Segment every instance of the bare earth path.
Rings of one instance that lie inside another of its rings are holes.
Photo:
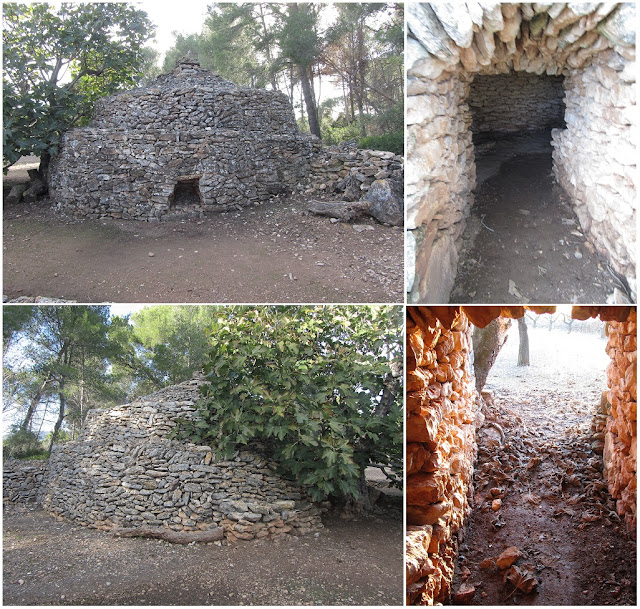
[[[180,546],[159,540],[116,538],[107,533],[78,526],[67,521],[59,521],[37,508],[5,504],[3,528],[3,605],[10,605],[401,605],[403,597],[402,521],[382,518],[345,521],[338,518],[325,518],[325,528],[320,534],[296,538],[285,536],[276,540],[223,546],[208,544]]]
[[[544,154],[525,154],[504,162],[499,170],[479,187],[475,195],[475,202],[463,238],[465,242],[460,257],[455,287],[450,299],[452,303],[581,303],[604,302],[617,284],[582,232],[576,215],[565,200],[566,196],[554,182],[551,172],[551,152]]]
[[[401,228],[380,225],[372,220],[355,224],[333,223],[327,218],[310,215],[306,210],[307,199],[300,197],[276,200],[240,211],[212,216],[201,221],[174,221],[158,223],[109,220],[77,221],[54,214],[47,202],[12,206],[4,209],[4,293],[11,299],[21,296],[42,296],[75,300],[79,302],[301,302],[403,302],[403,232]]]
[[[529,328],[531,347],[531,368],[516,367],[518,339],[516,324],[490,375],[486,387],[493,392],[494,405],[489,410],[488,420],[499,424],[504,432],[503,441],[494,426],[484,425],[479,434],[479,455],[474,477],[475,505],[465,540],[461,545],[454,590],[464,581],[477,587],[473,605],[636,605],[636,544],[626,534],[602,478],[602,457],[592,451],[590,425],[606,383],[605,368],[609,360],[604,352],[605,340],[597,336]],[[525,594],[503,580],[503,572],[490,565],[479,566],[487,559],[496,558],[510,546],[516,546],[523,556],[515,563],[522,571],[531,573],[540,583],[532,594]],[[550,341],[557,337],[575,339],[573,349]],[[498,510],[492,511],[492,488],[503,503]]]

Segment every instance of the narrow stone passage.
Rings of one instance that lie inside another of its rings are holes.
[[[586,239],[564,192],[554,181],[552,174],[551,145],[546,153],[526,153],[507,159],[496,169],[499,161],[485,153],[486,161],[478,160],[479,176],[485,180],[477,190],[474,204],[463,238],[463,247],[460,255],[455,286],[449,302],[488,303],[517,302],[522,304],[557,302],[573,303],[586,302],[605,302],[618,283]]]
[[[517,367],[518,337],[515,326],[489,376],[484,393],[486,422],[478,434],[478,457],[474,477],[474,504],[466,535],[460,546],[453,591],[472,585],[476,590],[472,603],[483,605],[618,605],[635,604],[635,544],[627,535],[603,480],[602,445],[598,443],[598,406],[606,386],[606,339],[597,333],[578,333],[573,325],[573,332],[530,328],[531,367]],[[514,586],[516,571],[507,582],[504,562],[499,569],[496,560],[507,548],[517,548],[510,553],[517,558],[517,569],[538,583],[529,595]]]

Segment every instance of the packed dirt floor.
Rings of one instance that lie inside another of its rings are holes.
[[[464,541],[460,546],[453,591],[458,591],[463,583],[476,588],[471,604],[486,605],[636,605],[636,543],[628,537],[602,479],[602,456],[593,452],[591,424],[606,384],[605,369],[609,360],[604,351],[605,339],[596,334],[578,333],[576,327],[580,322],[576,322],[570,335],[565,325],[562,329],[529,328],[531,367],[517,367],[518,333],[514,322],[507,341],[490,373],[485,389],[491,392],[486,410],[487,418],[478,435],[479,454],[474,477],[474,507]],[[517,572],[497,568],[495,560],[505,549],[515,547],[520,556],[515,563]],[[493,501],[501,499],[501,506],[494,512]]]
[[[123,538],[54,518],[38,508],[5,504],[3,528],[3,605],[264,605],[268,606],[307,605],[401,605],[403,597],[403,548],[402,519],[398,513],[346,520],[334,515],[324,518],[325,528],[318,534],[301,537],[283,536],[270,541],[246,542],[228,546],[215,542],[207,544],[176,545],[156,539]]]
[[[318,302],[404,302],[404,241],[402,228],[382,225],[370,219],[348,224],[307,213],[308,197],[298,196],[279,198],[263,204],[198,220],[176,220],[158,223],[111,220],[78,220],[55,213],[49,200],[4,207],[4,294],[10,299],[39,296],[87,302],[220,302],[252,303],[257,302],[307,303]],[[20,179],[11,171],[5,182],[5,190]]]
[[[480,152],[477,163],[479,184],[475,192],[475,202],[464,233],[455,287],[450,299],[451,303],[582,303],[605,302],[615,288],[624,289],[582,232],[577,217],[568,202],[567,196],[555,182],[552,173],[551,147],[548,139],[542,146],[539,137],[525,145],[515,136],[497,144],[499,151]]]

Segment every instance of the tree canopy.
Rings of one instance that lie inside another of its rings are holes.
[[[261,445],[279,464],[282,472],[307,486],[315,499],[331,496],[357,497],[362,488],[366,466],[380,466],[391,479],[398,480],[402,457],[402,393],[399,389],[402,364],[402,320],[400,307],[328,306],[324,307],[264,306],[260,307],[226,307],[219,310],[214,321],[205,368],[208,383],[198,407],[200,417],[192,422],[183,421],[178,435],[200,443],[210,443],[223,454],[230,455],[240,445]]]
[[[151,59],[148,52],[143,51],[143,46],[153,34],[153,26],[144,12],[124,3],[62,3],[55,7],[46,3],[21,4],[3,3],[3,162],[5,169],[24,155],[41,156],[41,169],[45,170],[51,157],[57,154],[61,132],[80,124],[90,117],[95,101],[100,97],[134,86],[141,76],[145,63]]]
[[[194,371],[201,368],[207,341],[207,328],[211,326],[212,308],[202,306],[150,306],[130,317],[111,316],[108,306],[7,306],[3,308],[4,367],[3,372],[3,412],[14,421],[14,428],[37,439],[53,424],[55,428],[52,440],[56,442],[65,430],[71,439],[76,436],[89,409],[114,406],[190,377]]]

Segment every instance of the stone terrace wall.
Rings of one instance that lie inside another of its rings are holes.
[[[552,3],[507,3],[487,5],[468,3],[408,3],[407,8],[407,191],[408,236],[409,302],[446,303],[454,283],[462,232],[472,204],[475,181],[474,153],[469,130],[472,124],[468,101],[470,84],[476,76],[519,73],[564,75],[566,95],[566,129],[554,134],[554,171],[559,182],[570,195],[586,233],[601,252],[605,251],[616,271],[625,275],[635,293],[635,219],[629,220],[630,213],[635,214],[635,185],[630,179],[630,168],[635,165],[634,134],[631,119],[635,106],[635,4]]]
[[[473,463],[476,455],[475,430],[475,388],[470,362],[472,328],[464,314],[458,315],[448,329],[426,307],[408,309],[410,316],[407,321],[407,451],[406,455],[407,551],[406,563],[407,604],[441,604],[448,600],[457,552],[457,535],[470,511],[469,500],[472,496]]]
[[[26,461],[8,458],[3,460],[3,499],[8,501],[24,503],[35,503],[39,502],[39,495],[41,491],[41,486],[46,473],[48,461]]]
[[[286,533],[304,534],[321,528],[320,509],[310,502],[302,489],[280,477],[275,471],[275,465],[254,451],[241,451],[231,460],[215,459],[211,448],[168,439],[167,435],[175,428],[177,417],[192,418],[201,380],[193,380],[160,391],[123,406],[108,410],[94,410],[89,413],[80,438],[76,441],[57,445],[52,454],[42,493],[42,504],[46,510],[88,526],[104,530],[120,527],[156,526],[181,531],[205,530],[222,526],[229,541],[254,539]]]
[[[60,209],[77,216],[93,218],[106,217],[155,221],[169,217],[199,217],[204,214],[248,205],[297,188],[307,177],[311,160],[321,146],[317,140],[298,131],[292,109],[283,93],[241,88],[201,68],[191,60],[177,66],[172,73],[159,78],[152,85],[105,99],[97,104],[94,118],[87,128],[73,129],[63,135],[60,154],[52,162],[49,188],[51,197]],[[176,184],[195,181],[196,195],[182,205],[173,198]]]
[[[339,145],[325,147],[317,153],[311,164],[309,180],[310,186],[307,192],[338,193],[346,193],[346,200],[359,200],[366,192],[374,181],[378,179],[384,179],[398,175],[403,183],[403,174],[404,168],[403,157],[387,151],[379,151],[358,149],[355,143],[346,142]]]
[[[564,124],[563,77],[531,74],[518,72],[513,74],[503,75],[476,76],[471,84],[468,103],[473,117],[472,129],[474,133],[493,132],[506,133],[527,130],[532,131],[562,126]]]
[[[612,361],[607,370],[611,413],[606,424],[604,452],[605,474],[612,497],[617,500],[617,510],[619,515],[624,517],[628,530],[634,534],[636,530],[637,473],[637,312],[633,309],[627,322],[608,322],[608,341],[606,349]]]

